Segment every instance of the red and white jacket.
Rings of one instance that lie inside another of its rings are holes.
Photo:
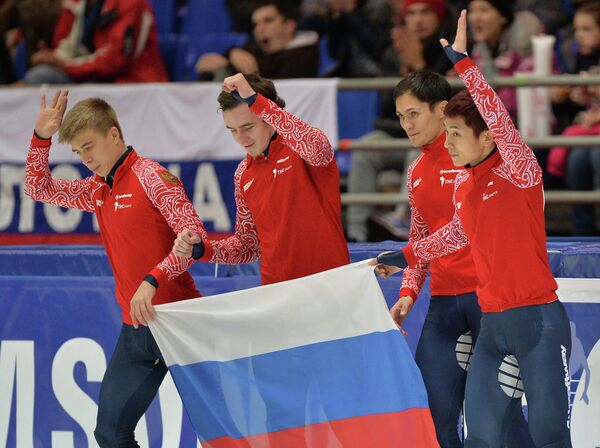
[[[483,162],[460,173],[455,180],[454,204],[456,212],[451,222],[425,239],[409,244],[402,251],[410,267],[456,251],[471,243],[471,252],[476,268],[479,281],[477,288],[479,302],[483,312],[497,312],[512,308],[551,302],[557,298],[556,292],[557,286],[550,269],[546,247],[542,172],[532,151],[525,143],[516,128],[503,104],[470,58],[466,57],[455,65],[488,127],[493,134],[498,149]]]
[[[200,296],[189,273],[185,272],[194,261],[170,252],[177,234],[188,227],[206,238],[206,232],[179,180],[156,162],[139,156],[132,149],[115,171],[112,189],[101,176],[91,176],[81,180],[64,180],[52,178],[48,163],[51,141],[33,136],[26,163],[25,193],[35,200],[63,207],[79,209],[96,213],[101,235],[115,279],[117,300],[122,310],[123,322],[131,324],[129,302],[146,275],[151,273],[157,280],[159,285],[152,304],[166,303]]]
[[[76,82],[164,82],[169,80],[159,49],[158,36],[153,12],[148,1],[142,0],[104,0],[99,15],[93,25],[93,49],[86,49],[81,41],[85,19],[85,8],[90,2],[79,0],[65,0],[53,37],[53,46],[57,55],[65,64],[65,72]]]
[[[270,143],[267,155],[253,158],[249,155],[238,166],[234,178],[237,211],[234,235],[224,240],[206,241],[203,261],[237,264],[259,259],[262,285],[297,278],[337,267],[349,263],[349,254],[341,222],[341,202],[339,190],[339,174],[332,146],[323,132],[310,126],[259,94],[250,109],[277,131],[277,135]]]
[[[422,148],[422,153],[410,166],[407,172],[407,181],[411,220],[409,242],[414,243],[427,237],[451,221],[454,214],[453,202],[455,177],[464,170],[455,168],[445,146],[445,135],[443,132],[434,142]],[[431,296],[457,295],[475,291],[477,283],[477,277],[469,245],[454,253],[432,260],[428,263],[419,263],[413,268],[404,269],[400,296],[411,296],[415,301],[430,270]]]

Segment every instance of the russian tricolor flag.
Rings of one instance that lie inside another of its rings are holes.
[[[347,447],[366,448],[423,448],[438,447],[422,378],[403,337],[393,323],[372,267],[362,262],[296,280],[231,293],[157,306],[157,318],[150,324],[203,448],[291,448],[304,447],[327,448]]]

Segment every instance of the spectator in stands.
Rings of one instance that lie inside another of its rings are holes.
[[[499,0],[471,0],[469,4],[469,25],[473,38],[474,43],[470,53],[475,63],[488,79],[498,75],[503,76],[513,75],[517,71],[531,71],[533,67],[531,37],[544,31],[543,23],[529,11],[524,10],[515,12],[515,6],[513,1]],[[512,118],[516,118],[517,109],[515,88],[498,88],[498,94],[507,108]]]
[[[13,2],[12,0],[0,1],[0,84],[6,84],[14,82],[14,74],[13,70],[12,59],[6,44],[6,40],[5,37],[7,32],[10,27]]]
[[[557,54],[559,68],[564,72],[574,74],[585,74],[590,68],[598,65],[600,58],[600,5],[595,2],[587,2],[580,6],[574,16],[573,25],[559,32],[558,50]],[[590,106],[590,93],[586,86],[571,87],[565,86],[555,86],[551,90],[553,112],[557,120],[557,132],[561,132],[567,127],[571,125],[577,114],[583,111]]]
[[[60,0],[7,0],[0,3],[0,34],[3,38],[0,44],[0,83],[14,81],[12,57],[17,53],[17,47],[22,44],[26,46],[27,54],[19,64],[23,63],[23,67],[17,67],[23,72],[30,63],[31,56],[39,49],[51,47],[52,37],[58,18],[60,10]]]
[[[115,280],[117,300],[121,308],[122,324],[119,337],[101,384],[95,434],[99,447],[137,447],[134,431],[138,422],[154,398],[168,370],[161,353],[147,324],[155,315],[153,304],[168,303],[200,296],[187,269],[192,263],[170,252],[175,233],[190,227],[205,238],[206,232],[179,180],[156,162],[139,156],[132,147],[127,147],[114,109],[101,98],[89,98],[79,102],[66,114],[68,92],[58,90],[49,106],[44,95],[32,137],[25,169],[25,193],[34,200],[59,206],[93,212],[96,216]],[[81,180],[53,179],[48,163],[53,136],[58,130],[60,142],[68,143],[93,175]]]
[[[394,20],[391,26],[391,43],[384,51],[382,57],[382,68],[385,76],[401,76],[415,70],[428,69],[444,75],[452,68],[452,64],[446,58],[439,44],[439,37],[450,35],[448,24],[454,23],[455,11],[447,5],[445,0],[388,0],[391,13],[386,14]],[[419,150],[380,151],[357,151],[353,153],[348,182],[348,191],[354,193],[376,192],[378,174],[384,170],[393,170],[405,173],[400,183],[403,192],[406,187],[406,172],[409,165],[419,154]],[[407,239],[410,218],[408,207],[401,205],[392,212],[373,214],[373,206],[353,205],[347,208],[347,236],[350,241],[368,241],[368,221],[369,217],[388,232],[392,238]],[[363,141],[393,137],[397,138],[406,136],[398,121],[395,105],[391,93],[382,97],[382,115],[376,122],[377,130],[363,137]]]
[[[265,0],[256,4],[251,16],[253,32],[253,39],[241,48],[232,48],[224,55],[213,53],[208,53],[201,56],[196,65],[196,70],[203,80],[221,79],[233,73],[238,72],[257,74],[270,79],[297,78],[316,77],[318,72],[319,55],[318,50],[318,33],[310,31],[297,31],[297,16],[296,9],[292,8],[283,0]]]
[[[600,151],[588,148],[577,148],[555,147],[550,149],[548,157],[547,170],[548,177],[554,182],[564,179],[568,190],[590,190],[600,186]],[[572,72],[580,73],[584,76],[600,75],[600,3],[589,2],[582,5],[577,11],[574,18],[575,38],[578,50],[571,55]],[[597,86],[583,86],[571,88],[556,88],[552,89],[555,101],[554,113],[560,111],[564,114],[574,110],[586,108],[585,112],[579,112],[574,124],[566,128],[561,134],[568,136],[600,135],[600,92]],[[574,205],[572,209],[572,234],[578,236],[598,235],[594,205]]]
[[[32,55],[31,62],[34,66],[27,72],[24,81],[30,84],[76,82],[156,82],[167,81],[168,77],[159,52],[157,32],[152,9],[146,0],[82,0],[63,3],[63,8],[54,34],[52,47],[39,50]]]
[[[388,11],[383,3],[377,0],[329,0],[330,15],[327,30],[329,55],[336,60],[336,65],[329,75],[343,77],[360,77],[383,76],[383,71],[381,61],[383,53],[390,42],[389,31],[391,26]]]
[[[252,23],[251,18],[254,10],[264,0],[246,0],[242,1],[238,0],[225,0],[225,4],[233,23],[233,31],[241,33],[252,33]],[[301,8],[301,7],[304,2],[301,0],[280,0],[288,3],[287,4],[291,7],[297,9]]]

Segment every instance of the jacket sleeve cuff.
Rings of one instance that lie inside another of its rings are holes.
[[[403,287],[405,288],[401,288],[400,291],[399,295],[400,297],[405,296],[410,296],[413,300],[413,302],[416,302],[418,295],[416,292],[409,288]]]
[[[165,273],[157,267],[155,267],[150,271],[149,275],[153,276],[156,280],[159,286],[167,283],[168,281],[167,274]]]
[[[144,280],[156,288],[158,288],[158,282],[156,278],[152,275],[151,274],[147,274],[144,278]]]
[[[31,141],[33,147],[41,148],[42,147],[50,147],[52,142],[52,138],[47,139],[40,137],[34,130]]]
[[[260,94],[257,94],[257,96],[253,104],[249,106],[249,107],[254,113],[258,115],[259,114],[267,108],[268,108],[269,104],[269,100]]]
[[[210,262],[215,252],[212,243],[208,240],[204,240],[204,254],[197,261]]]
[[[468,56],[466,56],[455,64],[455,67],[459,74],[463,73],[470,67],[474,65],[474,63],[472,59]]]
[[[409,244],[402,249],[402,252],[407,263],[409,267],[414,267],[418,264],[420,260],[419,259],[414,252],[412,244]]]

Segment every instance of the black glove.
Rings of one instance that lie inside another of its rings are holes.
[[[193,244],[192,253],[192,258],[196,260],[200,259],[204,254],[205,252],[205,246],[202,240],[200,242]]]
[[[256,93],[251,96],[247,98],[242,98],[239,94],[237,90],[231,91],[231,95],[238,101],[248,104],[248,106],[252,106],[254,103],[257,97],[257,93]]]
[[[454,65],[466,57],[467,57],[467,54],[465,53],[458,52],[453,49],[451,45],[448,45],[444,47],[443,48],[447,56],[453,64]]]
[[[402,251],[395,251],[397,252],[392,252],[379,255],[377,258],[378,263],[393,266],[404,269],[404,268],[408,267],[407,261]]]

